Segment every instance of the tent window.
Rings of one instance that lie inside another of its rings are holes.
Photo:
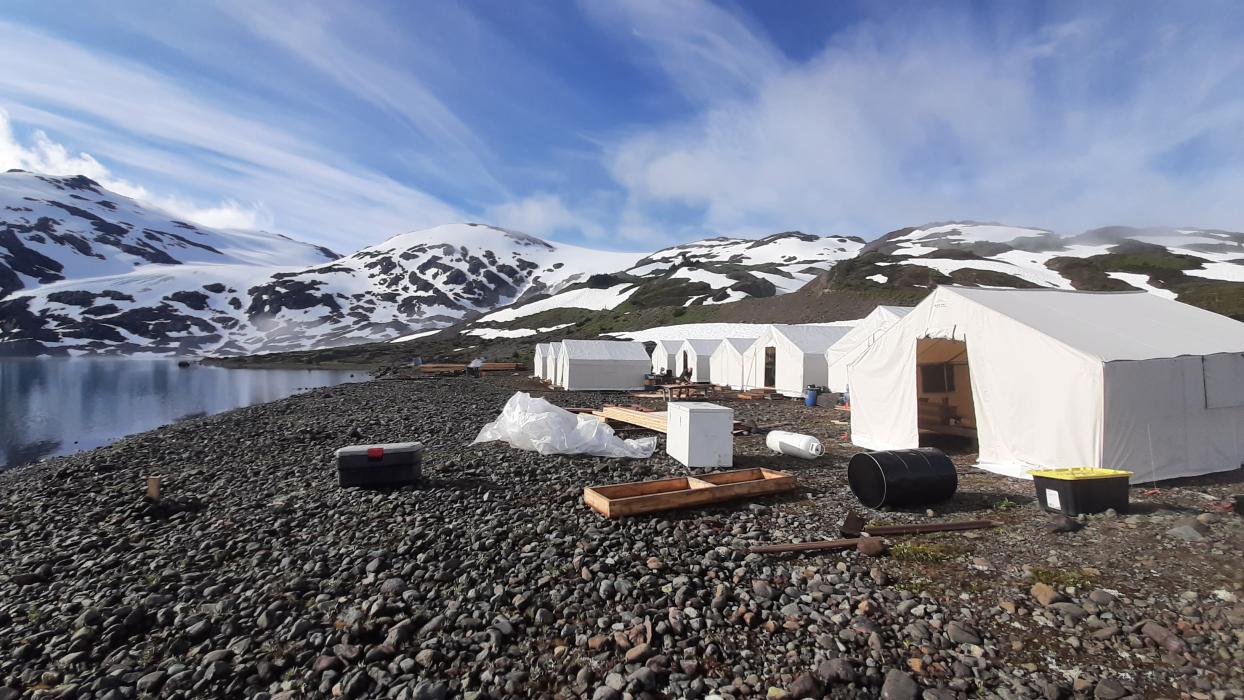
[[[1244,407],[1244,354],[1223,353],[1202,357],[1202,365],[1206,404],[1206,409]]]
[[[923,393],[951,393],[955,392],[954,371],[953,366],[947,362],[942,364],[933,364],[920,366],[922,385]]]

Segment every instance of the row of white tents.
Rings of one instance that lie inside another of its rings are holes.
[[[643,374],[689,374],[690,381],[716,384],[742,390],[770,387],[788,396],[802,396],[810,384],[838,391],[846,390],[845,362],[853,361],[882,332],[909,310],[902,307],[881,306],[861,321],[832,324],[764,326],[758,338],[697,338],[656,341],[650,356],[640,343],[629,341],[578,340],[536,345],[534,374],[560,387],[590,389],[630,389],[643,385]],[[641,351],[644,367],[639,366]]]
[[[847,389],[846,366],[867,349],[882,332],[911,310],[905,307],[879,306],[863,320],[834,324],[789,325],[777,324],[766,326],[758,337],[736,338],[668,340],[657,341],[651,357],[653,373],[682,375],[690,366],[692,382],[708,382],[741,390],[769,387],[787,396],[802,396],[810,384],[841,392]]]
[[[853,325],[772,325],[755,338],[700,339],[658,342],[650,358],[640,343],[624,341],[566,341],[537,347],[537,374],[567,388],[633,388],[642,385],[642,374],[691,371],[692,379],[744,390],[769,386],[786,395],[801,396],[808,384],[851,393],[851,441],[865,449],[905,449],[919,446],[922,434],[962,434],[977,438],[981,467],[1018,476],[1033,468],[1086,467],[1125,469],[1140,483],[1244,467],[1244,324],[1220,315],[1145,292],[1092,293],[1045,289],[1010,290],[940,287],[914,308],[882,306]]]

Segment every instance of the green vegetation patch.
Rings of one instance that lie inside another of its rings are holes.
[[[1081,574],[1072,572],[1038,567],[1032,567],[1031,572],[1032,581],[1058,587],[1082,587],[1087,585],[1091,582]]]
[[[941,543],[912,541],[895,544],[890,551],[892,557],[898,561],[926,564],[940,563],[952,560],[962,556],[968,551],[965,546],[946,543]]]

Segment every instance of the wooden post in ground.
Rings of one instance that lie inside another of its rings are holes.
[[[147,497],[154,501],[159,501],[161,497],[162,476],[146,476],[147,492]]]

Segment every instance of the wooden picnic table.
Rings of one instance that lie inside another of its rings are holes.
[[[659,387],[664,397],[667,401],[677,398],[690,398],[694,396],[703,396],[707,394],[708,388],[706,385],[696,384],[672,384]]]

